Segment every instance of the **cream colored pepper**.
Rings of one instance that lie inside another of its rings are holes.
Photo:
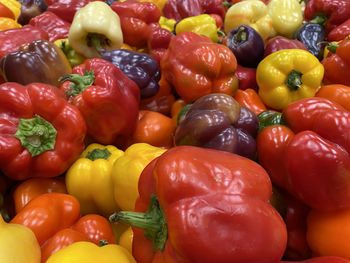
[[[69,42],[75,51],[83,55],[88,58],[96,57],[100,57],[98,49],[104,49],[108,50],[120,48],[123,43],[123,36],[120,24],[120,18],[111,8],[108,4],[100,1],[93,1],[88,4],[77,11],[72,22],[69,32],[68,37]]]

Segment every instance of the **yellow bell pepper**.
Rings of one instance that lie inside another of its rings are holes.
[[[161,16],[158,23],[159,23],[160,27],[165,29],[171,32],[174,32],[175,27],[176,23],[176,20],[174,19],[170,19],[163,16]]]
[[[259,95],[265,104],[270,107],[277,110],[281,110],[287,106],[290,103],[299,99],[310,97],[314,96],[320,87],[323,78],[324,68],[320,61],[308,51],[300,49],[284,49],[270,54],[261,61],[258,65],[256,73],[256,78],[259,89]]]
[[[0,31],[5,30],[17,28],[23,27],[18,23],[17,22],[17,21],[10,18],[4,17],[0,17]]]
[[[33,232],[27,227],[23,225],[18,224],[6,223],[0,215],[0,261],[4,263],[41,263],[41,251],[40,246]]]
[[[118,245],[112,244],[108,244],[100,247],[93,243],[84,241],[80,241],[72,244],[66,247],[51,255],[46,262],[47,263],[105,263],[137,263],[133,257],[127,249]]]
[[[201,35],[209,37],[213,42],[218,42],[218,31],[219,29],[217,28],[215,19],[211,16],[207,14],[200,14],[202,15],[193,16],[185,18],[181,20],[176,24],[175,29],[176,34],[179,34],[183,32],[193,32],[198,34]]]
[[[82,153],[80,158],[75,161],[67,171],[65,180],[68,193],[76,197],[80,202],[82,214],[99,213],[108,216],[119,208],[118,207],[114,200],[114,190],[112,178],[112,171],[113,165],[117,159],[124,155],[123,151],[111,145],[104,146],[99,144],[94,143],[89,145]]]
[[[227,10],[224,21],[224,30],[227,35],[232,29],[233,29],[243,24],[248,25],[255,29],[261,36],[264,40],[277,34],[273,26],[273,22],[271,17],[269,14],[269,9],[267,5],[263,2],[259,0],[246,0],[234,4]]]
[[[132,247],[133,235],[133,231],[131,227],[128,227],[121,235],[119,239],[119,245],[125,248],[131,253],[132,253]]]
[[[73,67],[82,63],[85,59],[85,57],[80,54],[77,53],[71,46],[68,39],[58,39],[53,43],[61,49],[67,58],[71,66]]]
[[[19,1],[15,0],[0,0],[0,3],[4,5],[9,9],[11,10],[14,15],[14,19],[17,20],[20,14],[21,10],[21,3]]]
[[[271,0],[268,4],[269,14],[272,20],[272,25],[278,35],[284,36],[288,38],[292,38],[294,34],[297,30],[302,24],[303,20],[303,13],[301,4],[299,0]]]
[[[68,37],[70,45],[79,53],[88,58],[96,57],[100,57],[99,51],[103,49],[108,50],[121,48],[123,41],[123,36],[120,23],[120,19],[116,12],[113,11],[109,5],[104,2],[98,1],[93,1],[78,10],[75,15],[69,30]]]
[[[114,195],[115,201],[118,205],[121,210],[132,211],[134,210],[135,203],[138,196],[138,181],[142,171],[152,160],[159,156],[167,150],[145,143],[135,143],[128,147],[123,155],[115,161],[112,171],[112,176],[114,188]]]

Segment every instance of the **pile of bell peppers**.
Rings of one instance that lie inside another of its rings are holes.
[[[100,0],[0,0],[0,261],[15,263],[114,263],[350,263],[350,55],[350,0],[344,0]]]

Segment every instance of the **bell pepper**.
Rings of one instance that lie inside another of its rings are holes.
[[[14,16],[13,19],[16,20],[17,20],[20,14],[21,10],[21,3],[19,1],[15,0],[0,0],[0,3],[9,9],[10,9]],[[13,16],[9,17],[12,18],[12,17]],[[7,15],[6,17],[8,17]]]
[[[296,39],[291,39],[281,36],[275,36],[275,37],[268,39],[265,44],[264,54],[264,58],[265,57],[272,53],[282,49],[302,49],[307,50],[303,42],[300,41]]]
[[[132,136],[129,144],[142,143],[146,143],[158,147],[171,148],[173,145],[173,136],[176,127],[176,123],[169,117],[161,113],[147,110],[140,110],[139,115],[138,122],[135,130]]]
[[[13,19],[5,17],[0,17],[0,31],[8,30],[10,29],[21,28],[21,26],[18,22]]]
[[[112,173],[112,177],[114,188],[114,198],[120,209],[127,210],[134,210],[135,203],[138,196],[138,184],[140,175],[144,168],[154,159],[162,154],[167,150],[162,148],[156,147],[146,143],[137,143],[130,146],[125,150],[124,155],[117,159],[113,166]]]
[[[69,62],[62,51],[55,45],[51,42],[46,40],[36,40],[26,44],[19,48],[19,50],[12,52],[0,59],[1,68],[0,72],[6,81],[11,82],[16,82],[24,85],[37,82],[49,84],[58,87],[60,84],[59,77],[65,74],[69,74],[72,70]]]
[[[114,234],[111,225],[108,220],[104,217],[100,215],[94,214],[90,214],[81,217],[70,227],[58,231],[43,244],[41,248],[42,259],[42,263],[46,262],[46,261],[51,255],[56,253],[62,249],[76,242],[82,241],[86,241],[91,242],[97,245],[104,243],[115,244],[116,242]]]
[[[116,14],[120,17],[121,27],[122,29],[124,42],[129,45],[138,48],[143,48],[147,46],[147,40],[150,33],[150,29],[149,25],[152,23],[158,23],[161,15],[161,11],[156,4],[149,2],[142,2],[136,1],[130,0],[132,1],[119,2],[121,1],[116,1],[111,4],[111,7]]]
[[[126,249],[118,245],[112,244],[102,245],[104,246],[100,247],[90,242],[83,241],[74,243],[50,256],[46,262],[47,263],[79,263],[83,262],[88,263],[93,263],[98,262],[105,263],[109,262],[128,263],[136,263],[135,259],[132,256]]]
[[[142,172],[139,183],[139,190],[140,196],[136,205],[136,212],[121,211],[110,216],[110,221],[127,223],[131,225],[134,233],[132,250],[136,261],[140,263],[161,262],[225,263],[252,262],[278,262],[282,256],[286,243],[286,228],[279,214],[268,202],[271,195],[271,185],[268,175],[260,165],[246,158],[227,152],[190,146],[179,146],[172,148],[150,163]],[[220,249],[212,244],[220,244]]]
[[[11,9],[4,4],[5,3],[0,2],[0,17],[5,17],[13,19],[15,19],[15,16]]]
[[[40,263],[41,256],[40,247],[37,240],[35,236],[31,230],[25,226],[17,224],[10,223],[6,223],[0,215],[0,247],[1,261],[4,262],[21,263],[25,262],[30,263]]]
[[[350,39],[346,38],[338,43],[339,44],[334,43],[333,45],[335,50],[331,50],[327,56],[321,61],[325,69],[325,74],[323,80],[325,84],[341,84],[349,86],[350,84],[350,78],[348,73],[350,69],[350,58],[349,54],[350,46]]]
[[[258,130],[258,120],[256,115],[246,107],[241,107],[239,103],[230,96],[225,94],[217,94],[213,93],[202,97],[198,99],[189,107],[182,120],[177,126],[174,137],[174,141],[175,145],[190,145],[216,149],[230,152],[238,154],[248,158],[254,159],[256,154],[255,136]]]
[[[256,68],[256,67],[263,58],[264,50],[265,45],[263,40],[259,33],[253,28],[248,25],[241,25],[232,29],[228,34],[226,38],[226,44],[234,54],[237,60],[238,64],[244,67]],[[249,56],[246,55],[249,54]]]
[[[137,84],[140,90],[141,98],[146,98],[154,96],[158,92],[159,88],[159,84],[158,83],[161,77],[159,65],[157,61],[149,55],[144,53],[130,50],[122,49],[116,49],[118,50],[102,51],[101,53],[101,57],[106,60],[109,61],[119,68],[123,73]]]
[[[235,56],[229,48],[220,44],[214,43],[208,38],[192,32],[184,32],[172,38],[168,48],[161,61],[161,71],[167,81],[173,86],[180,97],[187,102],[191,102],[202,96],[212,93],[224,93],[230,95],[234,94],[238,87],[238,82],[235,73],[237,62]]]
[[[347,0],[309,0],[305,5],[304,16],[305,20],[309,21],[315,19],[317,16],[322,18],[325,22],[326,32],[330,32],[334,28],[347,20],[350,16],[350,2]]]
[[[58,39],[60,39],[67,38],[70,26],[70,23],[67,22],[62,19],[55,14],[49,11],[45,11],[45,12],[30,19],[29,24],[40,28],[47,33],[49,37],[49,41],[53,42]]]
[[[63,177],[58,177],[56,178],[31,178],[23,181],[18,184],[15,188],[13,192],[13,197],[16,215],[21,210],[33,199],[41,194],[54,192],[61,193],[67,193],[66,186]]]
[[[183,32],[192,32],[196,33],[200,35],[209,37],[213,42],[218,42],[219,38],[218,37],[218,31],[219,29],[217,28],[215,19],[211,16],[207,14],[200,14],[200,15],[188,17],[181,20],[176,24],[175,29],[175,34],[179,34]]]
[[[244,67],[238,64],[236,69],[235,74],[239,82],[239,89],[241,90],[245,90],[250,88],[256,90],[257,92],[258,88],[256,81],[256,68],[250,68]]]
[[[20,14],[17,20],[21,25],[25,25],[28,24],[31,19],[37,16],[38,16],[47,10],[47,3],[43,0],[33,0],[29,1],[21,1],[21,5]]]
[[[64,20],[70,23],[72,23],[72,22],[77,11],[91,2],[95,1],[93,0],[44,0],[47,2],[48,6],[47,10],[54,13],[59,17]]]
[[[68,168],[78,157],[84,148],[84,141],[86,133],[86,125],[82,115],[76,107],[69,104],[62,93],[56,87],[40,83],[35,83],[25,86],[15,83],[7,82],[0,85],[1,119],[0,139],[2,147],[0,154],[0,166],[3,173],[13,179],[18,180],[23,180],[32,177],[55,177],[65,172]]]
[[[161,16],[158,22],[161,27],[162,28],[166,29],[171,32],[174,32],[175,28],[175,27],[177,23],[175,19],[167,18],[163,16]]]
[[[313,257],[309,259],[302,261],[297,261],[299,263],[350,263],[350,260],[347,260],[347,259],[335,256],[322,256],[320,257]],[[296,263],[296,261],[281,261],[280,263]]]
[[[328,85],[323,85],[318,91],[315,96],[325,98],[339,104],[347,110],[350,111],[350,87],[340,84],[332,84]]]
[[[290,193],[310,207],[320,211],[333,211],[349,208],[350,188],[350,180],[344,176],[350,169],[349,146],[349,137],[344,135],[350,127],[350,113],[338,104],[326,99],[318,97],[299,99],[289,105],[282,111],[282,118],[288,126],[272,125],[263,129],[257,137],[257,145],[259,162],[268,172],[273,182]]]
[[[152,23],[149,25],[150,31],[150,33],[148,37],[147,44],[147,48],[150,55],[159,63],[168,48],[171,39],[174,35],[173,33],[168,30],[163,28],[157,23]]]
[[[349,244],[347,241],[350,235],[350,230],[348,226],[350,218],[350,210],[348,209],[332,212],[322,212],[313,210],[309,213],[307,221],[307,240],[312,250],[316,255],[323,256],[337,256],[345,258],[350,260],[350,249]]]
[[[123,34],[121,30],[120,21],[119,17],[106,3],[98,1],[93,1],[78,10],[75,15],[69,30],[68,38],[71,46],[79,53],[88,58],[99,57],[99,51],[104,50],[116,49],[120,48],[123,42]]]
[[[128,227],[121,235],[119,241],[119,245],[125,248],[131,253],[132,253],[132,248],[133,232],[131,227]]]
[[[168,18],[175,19],[176,21],[180,21],[182,19],[203,14],[217,14],[223,19],[225,15],[225,8],[221,0],[184,0],[180,1],[174,0],[168,0],[166,4],[164,5],[163,10],[163,15]]]
[[[326,37],[328,42],[335,41],[340,41],[344,39],[350,35],[350,18],[346,20],[341,24],[332,29],[327,35]]]
[[[73,67],[83,63],[86,58],[83,56],[79,54],[71,47],[67,38],[63,38],[65,39],[59,39],[55,41],[54,40],[54,44],[58,46],[63,52],[68,60],[72,68]]]
[[[87,124],[87,133],[96,143],[105,144],[120,144],[127,138],[132,135],[137,123],[140,94],[139,89],[135,82],[129,79],[123,72],[110,62],[100,58],[87,59],[81,64],[73,68],[72,74],[63,76],[59,79],[63,82],[61,88],[65,93],[70,103],[76,106],[82,114]]]
[[[280,110],[284,108],[292,102],[302,98],[311,97],[315,95],[321,84],[325,70],[323,66],[316,57],[307,51],[299,49],[284,49],[273,53],[263,59],[259,64],[257,68],[256,77],[259,88],[259,94],[266,105],[274,109]]]
[[[119,208],[114,201],[114,189],[112,181],[112,171],[113,165],[118,158],[122,156],[124,152],[111,145],[104,146],[99,144],[94,143],[87,146],[87,147],[82,153],[79,159],[76,160],[67,171],[65,179],[68,193],[76,197],[79,201],[81,207],[80,209],[82,214],[97,213],[104,215],[108,215]]]
[[[253,89],[248,88],[244,90],[238,89],[235,95],[234,94],[234,99],[243,107],[245,107],[257,115],[267,110],[266,107],[257,93],[254,89]]]
[[[46,40],[48,40],[48,36],[47,33],[40,29],[32,26],[30,25],[26,25],[26,26],[19,28],[2,31],[0,31],[0,43],[2,43],[0,46],[0,58],[11,52],[17,51],[23,45],[39,39]]]

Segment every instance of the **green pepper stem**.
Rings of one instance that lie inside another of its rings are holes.
[[[247,33],[244,27],[239,27],[237,31],[234,36],[234,39],[235,43],[241,43],[247,41],[247,37],[248,37]]]
[[[109,244],[107,240],[103,239],[101,239],[100,241],[99,239],[98,246],[100,247],[105,246]]]
[[[288,75],[286,80],[286,84],[288,87],[289,88],[294,91],[301,87],[302,83],[302,78],[301,80],[302,74],[302,73],[298,71],[294,70],[292,70]]]
[[[133,227],[144,229],[144,233],[146,237],[152,241],[154,249],[157,250],[163,251],[164,249],[167,238],[167,227],[165,218],[163,213],[155,196],[151,196],[151,202],[149,208],[146,213],[129,211],[123,211],[117,212],[113,214],[109,217],[110,222],[120,222],[129,225]]]
[[[66,95],[69,97],[74,97],[81,93],[87,88],[93,84],[95,80],[94,72],[92,71],[87,71],[83,74],[85,75],[73,74],[68,74],[64,75],[58,79],[61,82],[68,81],[72,82],[68,91],[66,91]]]
[[[327,20],[327,17],[324,15],[318,15],[316,16],[311,20],[309,22],[318,24],[322,26],[324,26]]]
[[[91,160],[93,161],[99,159],[103,159],[107,160],[110,157],[111,153],[107,148],[101,149],[97,148],[87,153],[86,158]]]
[[[340,45],[336,42],[329,42],[326,46],[327,49],[332,53],[336,53],[336,50],[339,46]]]
[[[33,157],[37,156],[46,151],[54,149],[55,144],[56,140],[57,132],[53,125],[41,117],[37,115],[30,119],[25,119],[23,118],[19,120],[19,124],[16,131],[15,136],[18,140],[19,139],[23,147],[27,149]]]

